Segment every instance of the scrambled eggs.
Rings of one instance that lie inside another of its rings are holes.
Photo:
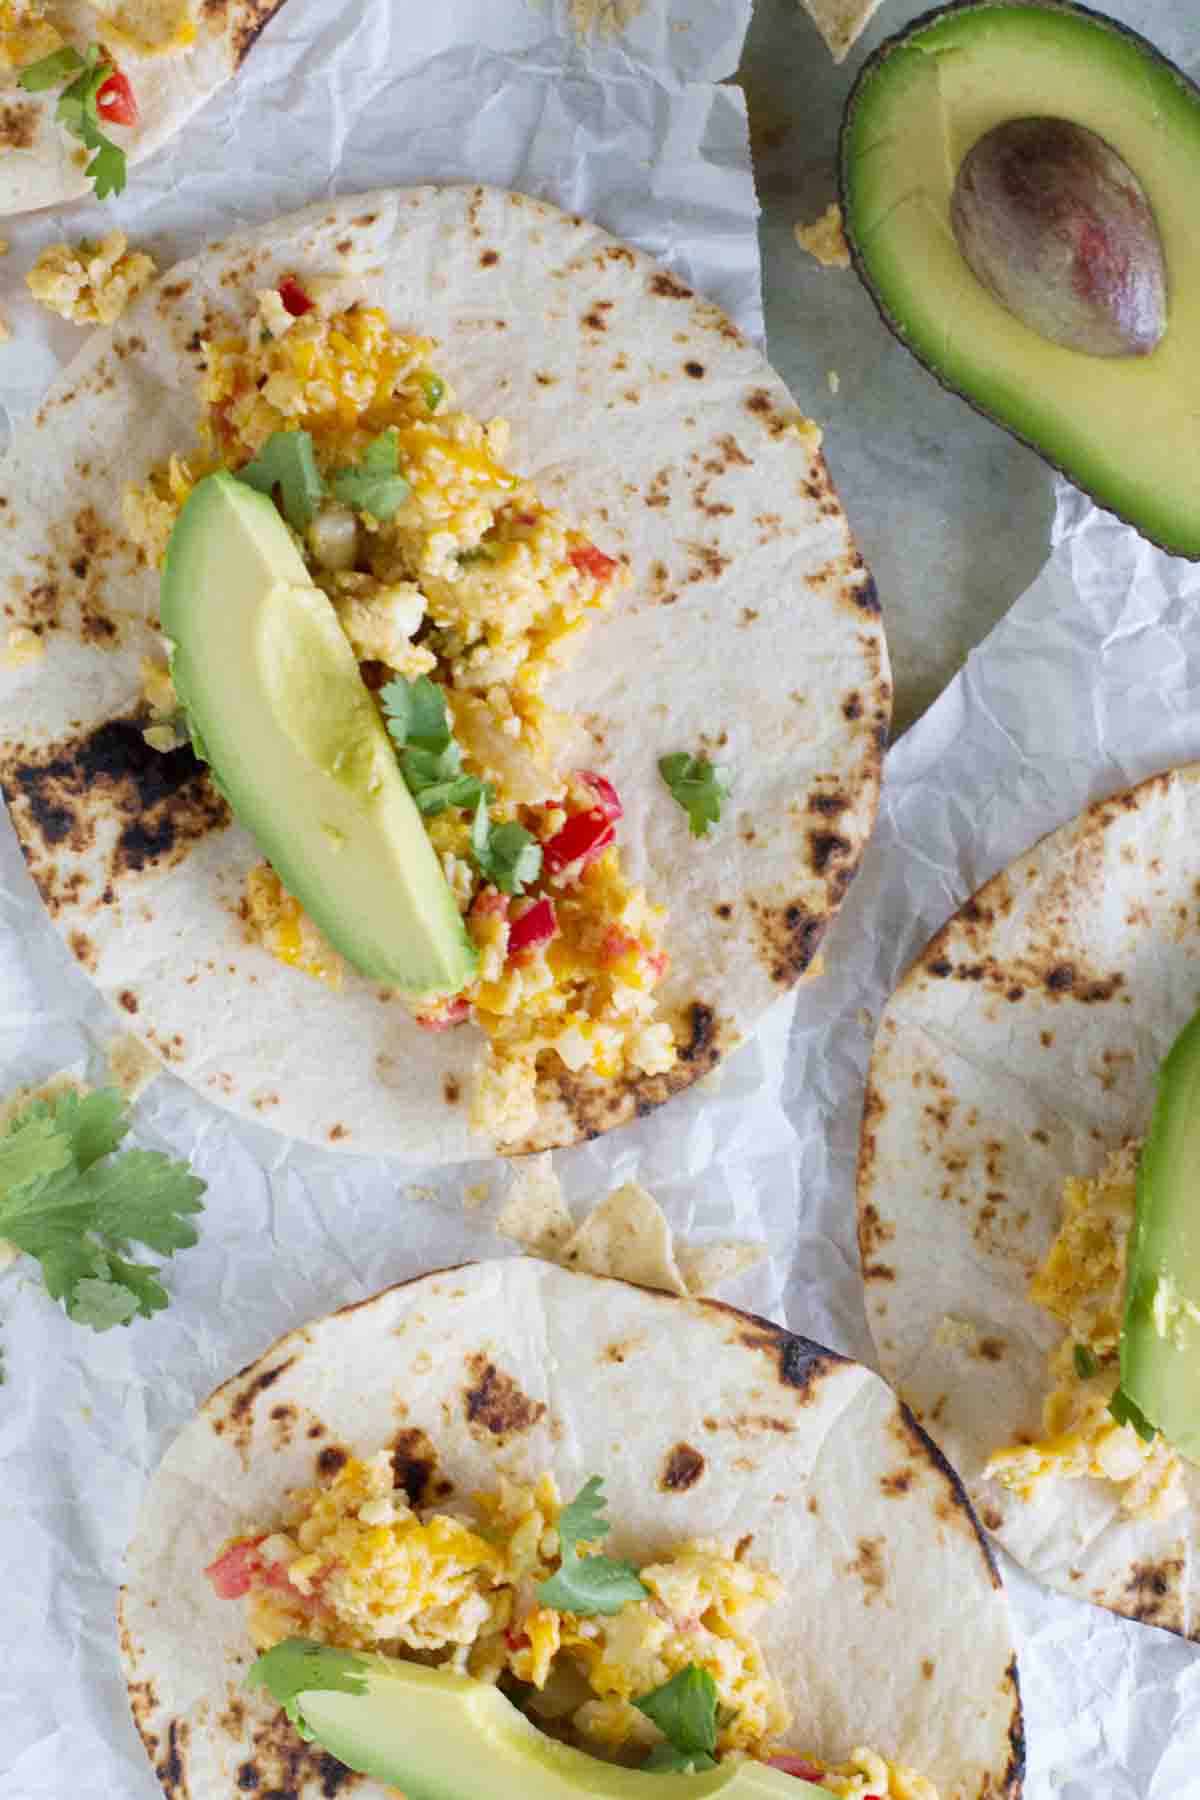
[[[686,1540],[668,1556],[636,1570],[648,1597],[628,1600],[616,1614],[578,1614],[543,1603],[537,1590],[561,1568],[560,1495],[551,1473],[528,1485],[501,1476],[497,1487],[449,1510],[415,1509],[395,1481],[387,1451],[366,1459],[350,1458],[327,1485],[292,1491],[273,1530],[229,1541],[206,1573],[221,1598],[246,1598],[249,1633],[260,1651],[293,1636],[397,1656],[413,1654],[525,1694],[524,1704],[536,1722],[606,1759],[639,1760],[663,1735],[634,1703],[693,1665],[711,1675],[719,1703],[716,1754],[775,1761],[851,1800],[937,1800],[935,1787],[913,1771],[863,1747],[837,1766],[787,1751],[776,1741],[791,1723],[788,1705],[750,1628],[755,1615],[781,1598],[780,1581],[709,1539]]]
[[[1032,1444],[1007,1447],[994,1452],[984,1472],[1028,1499],[1041,1482],[1051,1477],[1108,1479],[1119,1487],[1122,1510],[1130,1516],[1165,1518],[1185,1504],[1181,1460],[1160,1434],[1147,1444],[1131,1426],[1119,1424],[1107,1410],[1119,1380],[1119,1348],[1124,1296],[1127,1244],[1134,1217],[1139,1146],[1129,1142],[1113,1152],[1095,1180],[1068,1178],[1064,1187],[1062,1227],[1030,1286],[1029,1296],[1065,1326],[1067,1335],[1047,1359],[1051,1390],[1042,1407],[1045,1437]]]
[[[52,53],[63,44],[62,35],[46,15],[46,8],[41,0],[0,0],[0,73],[11,71],[14,75],[28,65]]]
[[[25,278],[33,298],[68,321],[81,325],[110,324],[120,317],[132,299],[149,284],[157,269],[149,254],[129,251],[126,237],[115,229],[96,244],[83,239],[75,250],[66,242],[51,245],[38,257]]]
[[[480,959],[470,987],[419,1009],[417,1022],[434,1031],[474,1018],[489,1039],[473,1102],[473,1125],[501,1142],[520,1140],[535,1124],[538,1068],[547,1057],[602,1078],[670,1070],[678,1055],[670,1026],[658,1018],[654,991],[668,967],[661,939],[666,914],[624,876],[615,840],[621,801],[604,777],[571,769],[574,721],[548,705],[541,690],[589,621],[630,579],[622,563],[604,553],[506,466],[509,425],[456,410],[447,384],[430,364],[431,340],[394,330],[381,310],[358,303],[346,278],[286,280],[259,294],[257,319],[206,344],[201,451],[169,462],[124,496],[126,529],[151,562],[160,564],[177,515],[196,481],[216,467],[241,468],[281,433],[307,433],[322,478],[358,463],[382,434],[391,433],[407,493],[386,520],[326,498],[298,540],[315,581],[328,595],[373,691],[396,679],[436,683],[467,775],[488,786],[490,822],[517,827],[540,847],[541,871],[513,895],[483,877],[473,851],[472,813],[450,804],[424,821]],[[246,910],[265,947],[286,963],[334,986],[340,964],[268,870],[253,877]],[[167,747],[161,669],[145,692],[154,714],[154,747]]]

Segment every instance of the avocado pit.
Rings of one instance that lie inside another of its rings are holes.
[[[1064,119],[1038,117],[1009,120],[986,133],[970,150],[959,168],[951,199],[951,223],[961,254],[979,281],[1024,324],[1059,346],[1097,357],[1146,356],[1156,348],[1166,331],[1168,294],[1166,262],[1156,220],[1140,181],[1120,155],[1095,132]]]

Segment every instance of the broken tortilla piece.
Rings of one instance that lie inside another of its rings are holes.
[[[763,1261],[766,1256],[765,1245],[752,1243],[723,1242],[697,1246],[681,1245],[676,1248],[676,1261],[689,1293],[694,1296],[712,1293],[718,1286]]]
[[[688,1290],[674,1258],[671,1227],[656,1199],[636,1182],[627,1182],[600,1201],[580,1224],[557,1260],[567,1267],[598,1275],[616,1276],[640,1285],[684,1296]]]
[[[551,1261],[561,1260],[560,1253],[573,1231],[573,1221],[563,1198],[561,1185],[552,1165],[552,1154],[547,1151],[524,1158],[516,1166],[508,1199],[496,1222],[496,1229],[531,1253]]]
[[[841,209],[836,202],[831,202],[820,217],[807,226],[798,223],[793,227],[797,244],[825,268],[844,269],[850,266],[849,249],[844,235]]]
[[[827,44],[835,62],[841,62],[878,9],[883,0],[803,0],[803,5]]]

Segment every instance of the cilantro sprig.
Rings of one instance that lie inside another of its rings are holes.
[[[190,1216],[199,1212],[205,1184],[162,1153],[137,1150],[114,1154],[130,1128],[121,1094],[103,1088],[82,1096],[72,1090],[34,1103],[12,1121],[0,1143],[0,1234],[39,1262],[49,1296],[61,1302],[72,1321],[100,1331],[157,1313],[169,1303],[157,1265],[132,1260],[128,1253],[134,1243],[165,1257],[198,1241]]]
[[[720,820],[723,804],[730,791],[730,784],[724,773],[705,756],[695,757],[686,752],[675,752],[658,759],[658,771],[675,801],[688,815],[691,835],[702,838]]]
[[[1089,1347],[1082,1343],[1076,1342],[1073,1348],[1073,1363],[1077,1376],[1082,1380],[1090,1379],[1097,1373],[1099,1366],[1097,1359]]]
[[[288,1638],[258,1656],[247,1672],[246,1683],[248,1687],[262,1686],[283,1710],[302,1738],[311,1741],[313,1735],[302,1712],[300,1697],[304,1692],[321,1691],[343,1692],[359,1697],[367,1690],[367,1663],[354,1652],[299,1638]]]
[[[272,499],[279,489],[283,514],[290,526],[298,532],[303,532],[311,522],[326,491],[324,482],[317,466],[311,434],[305,430],[274,432],[253,460],[235,471],[236,478]]]
[[[331,492],[342,503],[381,521],[390,521],[411,490],[409,481],[399,473],[400,442],[397,427],[389,427],[368,445],[359,462],[336,471],[331,479]]]
[[[463,771],[461,749],[453,738],[448,706],[441,686],[422,675],[411,682],[400,678],[385,685],[379,695],[390,735],[397,748],[402,773],[421,813],[430,817],[452,808],[464,810],[481,804],[485,810],[494,793],[487,784]]]
[[[579,1555],[579,1544],[601,1542],[610,1532],[601,1477],[591,1477],[558,1519],[561,1564],[557,1572],[539,1585],[538,1593],[541,1604],[580,1615],[618,1614],[627,1603],[650,1598],[633,1565],[598,1554]]]
[[[481,874],[507,895],[520,895],[540,875],[542,864],[542,847],[532,833],[514,821],[493,825],[488,817],[486,797],[480,797],[471,826],[471,845],[473,857]]]
[[[47,92],[68,82],[59,97],[54,118],[71,135],[80,140],[93,155],[85,170],[99,200],[124,191],[127,173],[125,152],[101,131],[97,103],[98,92],[116,71],[99,44],[92,42],[82,55],[71,46],[64,46],[22,70],[17,79],[27,93]]]
[[[1149,1421],[1134,1400],[1124,1392],[1123,1388],[1118,1386],[1108,1406],[1109,1413],[1120,1425],[1130,1425],[1144,1442],[1151,1442],[1158,1435],[1158,1428]]]
[[[633,1702],[659,1728],[667,1742],[656,1747],[642,1766],[650,1772],[692,1772],[714,1768],[718,1726],[718,1693],[712,1674],[695,1664],[690,1664],[665,1683]]]

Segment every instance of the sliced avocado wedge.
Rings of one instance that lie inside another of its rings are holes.
[[[1200,1013],[1180,1034],[1159,1071],[1154,1111],[1139,1163],[1135,1222],[1128,1249],[1126,1296],[1121,1341],[1121,1384],[1118,1396],[1133,1402],[1132,1423],[1155,1428],[1189,1460],[1200,1463]]]
[[[474,973],[477,958],[373,701],[328,598],[313,583],[289,532],[271,500],[223,471],[203,479],[188,498],[170,539],[161,585],[161,619],[173,646],[171,665],[176,688],[216,782],[289,891],[348,962],[371,978],[418,995],[459,991]]]
[[[940,381],[1029,444],[1099,502],[1174,553],[1200,559],[1200,513],[1194,473],[1200,465],[1200,412],[1193,400],[1200,357],[1200,236],[1195,222],[1200,180],[1200,91],[1144,39],[1108,18],[1056,0],[967,0],[931,13],[885,43],[865,65],[847,103],[840,144],[841,204],[853,261],[888,326]],[[1147,355],[1097,356],[1049,341],[1002,304],[967,265],[952,227],[952,200],[962,162],[986,134],[1015,119],[1065,120],[1094,132],[1127,163],[1149,202],[1166,266],[1168,324],[1159,344]]]
[[[401,1790],[408,1800],[503,1800],[585,1800],[759,1800],[829,1800],[828,1790],[755,1762],[728,1763],[704,1774],[655,1774],[605,1763],[543,1734],[494,1686],[452,1672],[368,1654],[335,1651],[301,1640],[288,1640],[258,1658],[250,1672],[250,1683],[265,1686],[304,1733],[348,1767]],[[296,1688],[306,1678],[336,1682],[336,1687]]]

